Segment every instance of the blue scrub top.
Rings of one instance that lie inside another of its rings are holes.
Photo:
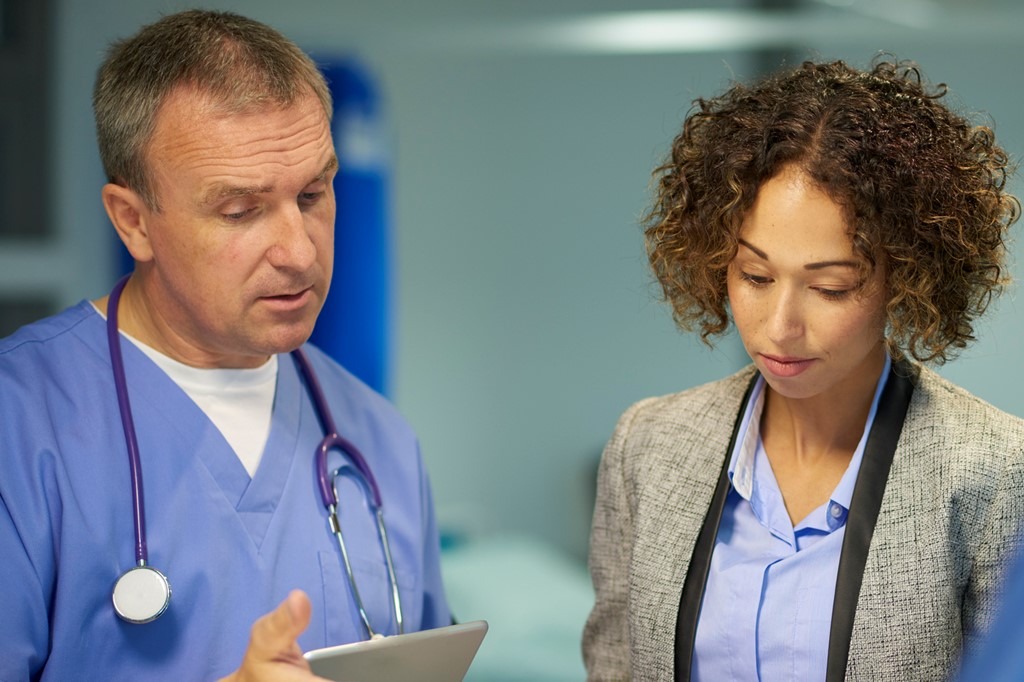
[[[151,624],[133,625],[121,621],[112,610],[111,589],[118,575],[135,564],[129,469],[102,319],[87,301],[57,315],[29,326],[0,342],[0,615],[0,679],[212,679],[232,672],[242,660],[252,623],[296,588],[305,590],[313,602],[313,619],[298,643],[304,650],[365,639],[317,489],[314,450],[323,434],[310,398],[289,355],[280,358],[271,429],[261,464],[252,480],[217,428],[179,388],[131,343],[122,346],[142,462],[149,563],[166,574],[174,592],[167,612]],[[408,632],[446,625],[451,621],[440,576],[438,538],[429,486],[414,433],[393,407],[314,347],[305,347],[342,435],[360,448],[379,482]],[[340,482],[341,518],[359,589],[375,629],[394,633],[384,558],[363,490],[351,479]],[[340,454],[332,453],[331,469],[341,464]]]

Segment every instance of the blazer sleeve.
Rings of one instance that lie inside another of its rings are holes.
[[[1017,420],[1014,436],[1006,440],[1004,464],[991,491],[991,500],[986,513],[981,535],[970,565],[970,575],[964,597],[962,612],[964,648],[967,652],[975,647],[990,627],[1001,604],[1002,589],[1007,570],[1019,549],[1024,521],[1024,434]]]
[[[629,679],[628,591],[630,558],[634,525],[628,494],[626,471],[626,442],[633,421],[642,406],[642,402],[633,406],[623,414],[603,452],[599,469],[590,545],[589,566],[595,594],[595,603],[584,628],[582,646],[588,681]]]

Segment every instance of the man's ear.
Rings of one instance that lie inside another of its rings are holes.
[[[136,262],[146,262],[152,259],[153,254],[148,232],[148,218],[152,213],[141,196],[131,189],[108,182],[100,191],[104,207],[119,237]]]

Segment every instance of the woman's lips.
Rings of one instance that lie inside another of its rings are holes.
[[[777,377],[784,378],[788,378],[796,376],[800,374],[810,367],[814,359],[780,356],[774,356],[761,354],[762,362],[768,372]]]

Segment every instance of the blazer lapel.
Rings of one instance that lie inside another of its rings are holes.
[[[853,494],[839,563],[832,617],[826,674],[826,682],[839,682],[845,678],[853,622],[869,548],[885,490],[893,458],[913,391],[913,369],[907,362],[892,362],[889,378],[880,399],[874,422],[868,438]]]
[[[689,682],[699,613],[708,575],[717,532],[723,512],[729,488],[728,469],[730,454],[734,448],[741,420],[738,416],[743,414],[758,377],[756,372],[751,379],[741,402],[736,420],[725,455],[713,498],[697,539],[683,586],[676,623],[674,676],[676,681]]]

